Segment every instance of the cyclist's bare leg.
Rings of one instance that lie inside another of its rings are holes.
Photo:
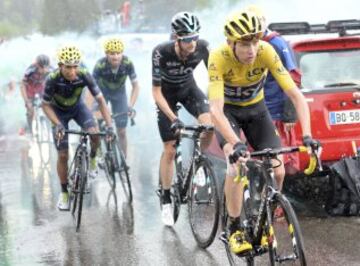
[[[93,158],[96,156],[96,152],[100,144],[100,137],[98,136],[92,136],[90,137],[91,141],[90,146],[91,146],[90,157]],[[98,131],[99,130],[95,127],[90,127],[92,128],[88,128],[87,131],[93,133],[97,133]]]
[[[34,118],[34,108],[32,104],[31,106],[27,107],[27,114],[26,112],[28,126],[29,128],[29,130],[32,134],[32,122]]]
[[[68,151],[67,149],[65,150],[60,150],[58,151],[57,170],[60,181],[61,184],[65,184],[67,183],[68,165]]]
[[[283,186],[283,182],[285,177],[285,169],[283,161],[283,157],[282,155],[278,155],[278,159],[281,160],[281,165],[278,167],[274,168],[275,179],[276,179],[278,187],[278,190],[281,191]],[[272,160],[272,165],[274,166],[278,166],[280,162],[277,160]]]
[[[117,130],[119,138],[120,146],[122,150],[124,153],[125,157],[127,157],[127,141],[126,128],[117,128]]]
[[[203,151],[210,145],[213,135],[214,132],[213,131],[211,132],[205,132],[201,137],[201,150]],[[198,118],[198,122],[201,124],[212,125],[212,123],[210,113],[202,113]]]
[[[226,199],[226,205],[228,213],[230,217],[239,217],[241,213],[242,204],[243,200],[243,188],[240,182],[238,183],[234,182],[234,179],[237,174],[237,173],[236,169],[234,165],[230,165],[227,161],[227,169],[226,173],[224,191]],[[225,144],[223,149],[225,154],[226,158],[232,153],[232,149],[231,145],[227,143],[228,144]]]
[[[174,162],[176,151],[174,146],[175,142],[176,141],[167,141],[169,142],[164,142],[164,148],[160,161],[160,176],[162,187],[163,189],[167,190],[171,188],[172,177],[174,172]]]

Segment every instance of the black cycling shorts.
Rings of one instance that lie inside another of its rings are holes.
[[[240,129],[242,130],[248,142],[254,150],[262,150],[266,148],[280,148],[281,144],[279,135],[272,121],[271,117],[267,108],[264,101],[260,101],[260,102],[253,105],[243,107],[227,104],[224,105],[224,113],[229,121],[231,126],[236,134],[240,135]],[[216,131],[216,136],[222,149],[227,142],[220,133],[221,132]]]
[[[179,94],[174,94],[170,96],[165,94],[164,96],[173,112],[177,114],[176,105],[177,103],[181,103],[190,114],[196,118],[198,118],[201,114],[209,112],[209,107],[208,100],[204,93],[194,84],[187,92],[186,95],[179,96]],[[171,123],[170,119],[157,107],[158,124],[160,135],[163,142],[171,141],[176,139],[176,137],[170,129]]]

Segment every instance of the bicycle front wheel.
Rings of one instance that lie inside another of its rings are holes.
[[[79,202],[77,210],[77,214],[75,215],[76,223],[76,231],[77,233],[80,229],[82,212],[83,200],[83,199],[85,192],[85,188],[87,180],[87,170],[88,168],[86,155],[83,151],[81,154],[80,169],[81,169],[79,177],[79,187],[78,196]]]
[[[119,177],[122,187],[124,191],[124,194],[127,199],[128,202],[131,203],[133,198],[132,192],[131,183],[129,172],[129,168],[126,162],[125,156],[119,145],[121,144],[117,143],[118,144],[114,146],[116,152],[116,156],[118,164],[118,171]]]
[[[299,265],[303,266],[306,265],[306,261],[304,249],[303,239],[299,223],[296,215],[290,203],[286,197],[280,193],[275,195],[274,204],[271,209],[277,208],[282,210],[284,214],[284,217],[274,217],[274,215],[268,215],[268,220],[269,228],[268,232],[269,246],[269,257],[271,265],[283,265],[284,263],[287,265]]]
[[[39,119],[38,129],[37,136],[37,140],[39,148],[40,156],[41,160],[44,164],[48,164],[50,160],[51,156],[51,145],[50,147],[51,139],[51,133],[49,127],[48,122],[44,116],[40,116]]]
[[[103,138],[101,141],[101,155],[103,159],[100,165],[100,167],[104,170],[106,178],[112,190],[115,190],[116,186],[115,172],[116,168],[114,164],[114,151],[108,151],[106,147],[106,142]]]
[[[197,243],[202,248],[207,248],[213,241],[217,233],[219,218],[219,209],[220,207],[217,180],[211,164],[207,158],[203,158],[196,164],[193,176],[191,177],[188,195],[188,203],[189,219],[192,232]]]

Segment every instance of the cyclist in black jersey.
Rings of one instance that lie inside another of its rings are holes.
[[[121,114],[115,117],[115,122],[121,147],[126,156],[127,153],[127,145],[126,128],[129,116],[134,119],[136,112],[134,108],[139,92],[139,86],[133,63],[128,57],[123,54],[124,49],[124,45],[121,39],[117,38],[109,38],[104,45],[104,49],[106,56],[97,61],[93,71],[93,75],[107,102],[111,102],[112,114]],[[128,102],[125,84],[127,76],[129,76],[132,85],[132,89],[128,105]]]
[[[160,161],[160,177],[163,190],[162,193],[162,220],[165,225],[171,226],[174,224],[171,206],[170,189],[174,168],[173,170],[175,151],[174,145],[176,138],[176,131],[180,129],[184,125],[177,115],[176,104],[181,103],[187,111],[197,118],[200,123],[207,124],[211,124],[208,101],[205,95],[196,85],[193,75],[194,68],[203,60],[207,66],[207,63],[209,54],[207,42],[199,39],[199,32],[200,26],[198,18],[190,12],[180,12],[173,17],[171,25],[176,38],[175,40],[160,44],[154,48],[152,56],[152,64],[153,96],[157,105],[158,120],[158,124],[161,137],[164,144],[164,149]],[[204,136],[202,143],[202,148],[206,148],[209,144],[211,139],[211,133]]]
[[[81,97],[84,87],[87,87],[97,101],[101,112],[106,122],[108,137],[109,139],[113,134],[113,129],[111,126],[111,117],[106,105],[105,100],[92,77],[86,69],[79,66],[81,61],[81,55],[79,49],[75,46],[69,45],[61,48],[58,54],[59,68],[51,73],[48,77],[46,81],[42,107],[46,115],[54,125],[54,136],[56,147],[58,151],[57,170],[61,185],[61,192],[57,206],[61,210],[69,210],[69,197],[67,189],[68,157],[68,135],[64,133],[68,126],[68,122],[73,118],[82,129],[91,132],[96,132],[96,127],[94,119],[90,111],[86,106]],[[90,175],[95,171],[96,165],[95,155],[99,141],[99,137],[91,137],[90,167]]]

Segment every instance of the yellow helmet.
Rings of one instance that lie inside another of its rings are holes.
[[[262,25],[258,17],[255,13],[248,10],[243,10],[232,15],[228,17],[224,27],[224,33],[226,37],[230,40],[235,41],[240,40],[245,37],[257,36],[258,34],[260,39],[264,30]]]
[[[112,38],[105,41],[104,46],[105,53],[113,52],[118,53],[122,53],[124,49],[124,45],[121,39],[117,38]]]
[[[80,64],[81,60],[81,54],[80,49],[73,45],[67,45],[60,48],[60,49],[58,53],[58,60],[60,64],[62,64],[72,66],[76,66]]]

